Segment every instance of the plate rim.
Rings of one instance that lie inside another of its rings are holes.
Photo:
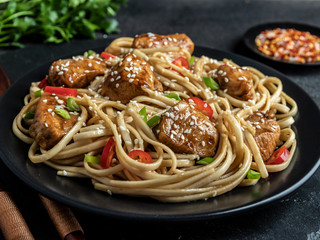
[[[256,36],[261,32],[266,29],[271,28],[281,27],[281,25],[294,28],[301,28],[296,30],[304,31],[308,31],[314,35],[317,35],[320,39],[320,27],[308,23],[300,22],[286,21],[282,22],[276,21],[274,22],[270,21],[272,22],[259,23],[261,24],[254,25],[247,29],[245,33],[243,35],[242,40],[246,46],[248,48],[253,52],[258,55],[266,59],[270,60],[274,62],[281,63],[288,65],[312,67],[313,66],[320,66],[320,61],[319,61],[315,63],[298,63],[281,60],[276,59],[263,53],[257,49],[254,41]],[[255,32],[259,32],[258,34]]]
[[[106,211],[105,209],[79,202],[77,202],[67,197],[49,189],[42,185],[38,185],[28,178],[15,165],[8,165],[9,158],[2,148],[0,150],[0,157],[2,161],[10,170],[17,177],[28,185],[28,186],[46,196],[73,207],[92,213],[120,218],[125,218],[129,220],[138,219],[143,220],[164,221],[189,221],[194,220],[215,219],[243,213],[251,209],[256,209],[281,198],[295,191],[307,181],[311,178],[312,175],[316,172],[320,165],[320,156],[308,173],[288,188],[281,192],[261,200],[250,202],[242,206],[224,210],[193,214],[183,214],[176,216],[166,214],[157,216],[141,214],[122,212],[111,210]],[[284,74],[260,62],[235,53],[208,47],[200,46],[196,46],[196,49],[200,51],[210,51],[217,52],[223,55],[230,55],[247,61],[256,66],[260,66],[285,77],[285,81],[289,80],[292,85],[296,88],[299,88],[309,99],[317,109],[320,115],[320,111],[315,102],[304,90]],[[26,77],[26,74],[13,83],[11,88],[12,88]],[[8,91],[0,98],[0,105],[4,100]],[[41,66],[45,66],[51,63],[45,63]],[[39,70],[38,68],[27,73]],[[20,171],[19,175],[15,174]]]

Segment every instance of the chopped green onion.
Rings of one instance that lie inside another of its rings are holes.
[[[23,118],[26,119],[33,119],[34,117],[34,113],[30,112],[27,112],[25,113]]]
[[[40,97],[42,93],[42,89],[39,90],[34,93],[35,98],[36,98]]]
[[[65,119],[70,119],[70,115],[69,115],[68,111],[67,111],[63,109],[61,109],[57,108],[53,111],[60,116]]]
[[[77,103],[76,102],[74,98],[70,97],[67,99],[67,104],[69,109],[72,111],[80,112],[81,110],[81,109]]]
[[[247,174],[247,179],[259,179],[260,177],[260,173],[251,169],[250,169]]]
[[[196,163],[200,165],[207,165],[213,162],[215,160],[213,158],[209,157],[205,157],[205,158],[198,160]]]
[[[147,121],[147,125],[151,128],[155,126],[161,121],[161,117],[156,115],[157,116],[152,117],[151,119]]]
[[[181,99],[178,94],[172,93],[170,94],[164,94],[163,96],[170,98],[173,98],[179,101],[181,100]]]
[[[195,60],[195,56],[191,56],[190,60],[189,61],[189,65],[193,65],[193,64]]]
[[[220,89],[220,88],[217,82],[216,82],[210,77],[203,77],[203,80],[206,86],[214,90],[216,90]]]
[[[90,56],[94,54],[96,54],[96,52],[92,50],[88,50],[87,52],[88,56]]]
[[[99,164],[100,162],[100,157],[90,155],[86,154],[85,155],[85,161],[90,163]]]
[[[147,123],[147,118],[146,107],[143,107],[139,112],[139,113],[142,117],[145,122]]]

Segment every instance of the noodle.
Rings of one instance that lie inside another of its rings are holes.
[[[168,47],[141,49],[132,48],[133,38],[117,38],[105,50],[120,57],[107,62],[109,67],[115,65],[124,54],[131,52],[148,62],[151,66],[156,77],[166,88],[166,94],[176,94],[182,99],[197,96],[204,100],[212,108],[219,137],[218,145],[212,162],[207,165],[198,165],[199,155],[175,153],[173,149],[160,142],[154,132],[140,116],[139,112],[144,106],[149,117],[160,116],[180,101],[144,87],[145,95],[136,97],[127,104],[123,104],[118,101],[112,101],[101,95],[101,88],[104,77],[97,77],[86,89],[78,89],[78,94],[75,100],[82,110],[75,124],[54,147],[48,150],[41,149],[29,134],[29,127],[33,120],[27,122],[24,118],[25,112],[34,112],[39,99],[34,97],[34,92],[38,90],[37,84],[33,83],[28,94],[24,100],[25,105],[13,122],[13,131],[16,136],[27,144],[31,144],[28,155],[29,159],[34,163],[44,163],[57,170],[57,175],[69,177],[83,177],[91,179],[95,189],[110,193],[137,196],[145,196],[166,202],[184,202],[210,198],[220,195],[233,189],[238,186],[249,186],[257,183],[258,179],[245,179],[250,168],[259,172],[262,178],[267,178],[270,172],[278,172],[284,170],[290,163],[296,147],[295,133],[291,128],[298,108],[294,100],[284,93],[281,80],[275,77],[266,76],[258,70],[252,67],[245,67],[252,73],[255,93],[252,100],[240,100],[221,90],[214,91],[208,88],[202,80],[203,76],[212,76],[212,72],[223,63],[238,67],[236,64],[226,59],[219,61],[205,56],[195,57],[195,61],[190,70],[185,69],[172,63],[166,54],[170,52],[178,52],[189,61],[191,57],[189,52],[178,47]],[[264,162],[258,146],[254,138],[257,129],[245,119],[257,111],[266,112],[272,110],[280,127],[280,140],[277,147],[284,146],[289,149],[290,153],[289,159],[283,163],[275,165],[268,165]],[[98,164],[85,161],[84,155],[101,156],[104,147],[109,138],[114,138],[116,157],[112,160],[110,168],[105,169]],[[153,160],[150,164],[137,161],[128,156],[129,151],[139,149],[148,152]]]

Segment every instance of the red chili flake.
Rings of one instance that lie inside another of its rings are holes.
[[[261,52],[278,60],[281,60],[298,63],[312,63],[320,61],[320,37],[310,34],[310,32],[305,32],[290,28],[288,29],[276,28],[271,30],[266,30],[262,32],[256,37],[255,42],[258,48]]]

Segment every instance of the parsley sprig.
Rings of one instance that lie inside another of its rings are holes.
[[[22,40],[26,37],[33,39],[40,39],[47,43],[59,43],[68,41],[76,36],[95,38],[95,31],[100,31],[107,34],[119,32],[118,23],[114,18],[121,6],[125,4],[127,0],[0,0],[0,47],[14,46],[19,47],[23,47]]]

